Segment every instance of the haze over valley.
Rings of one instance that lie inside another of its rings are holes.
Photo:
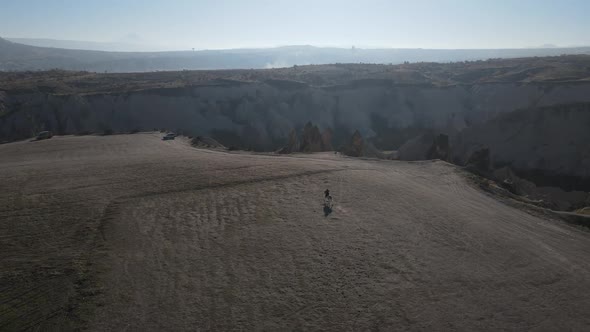
[[[0,38],[0,70],[8,71],[61,69],[100,72],[140,72],[209,69],[254,69],[291,67],[296,65],[352,63],[398,64],[408,62],[453,62],[486,60],[492,58],[511,58],[541,56],[556,56],[564,54],[590,54],[590,47],[491,49],[406,49],[384,48],[379,49],[345,48],[305,46],[287,46],[271,48],[234,49],[220,50],[192,50],[157,52],[108,52],[76,49],[80,47],[91,47],[103,44],[79,42],[73,44],[56,41],[17,39],[13,41]],[[143,49],[140,45],[126,44],[105,44],[104,48],[121,47],[126,50]],[[72,48],[62,48],[58,46],[69,46]],[[25,43],[44,46],[33,46]]]

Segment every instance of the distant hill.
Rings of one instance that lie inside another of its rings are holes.
[[[451,62],[479,60],[494,58],[510,58],[559,55],[566,54],[590,54],[590,47],[568,48],[558,48],[465,50],[405,49],[364,49],[324,48],[309,46],[293,46],[262,49],[246,49],[195,51],[149,52],[112,52],[31,46],[13,42],[0,38],[0,71],[46,70],[51,69],[78,70],[101,72],[134,72],[211,69],[253,69],[287,67],[298,65],[338,63],[358,63],[397,64],[407,62]]]
[[[140,43],[112,42],[97,42],[73,40],[63,40],[40,38],[4,38],[7,40],[13,42],[31,46],[55,48],[82,50],[102,51],[113,52],[135,52],[158,51],[164,50],[161,48],[149,45],[145,45]]]

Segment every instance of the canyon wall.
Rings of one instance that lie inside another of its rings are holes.
[[[257,83],[228,82],[214,85],[156,89],[116,93],[57,95],[42,92],[0,91],[0,141],[9,141],[27,138],[42,130],[50,130],[57,134],[101,133],[106,131],[125,132],[140,130],[166,129],[190,135],[210,136],[227,146],[264,151],[276,150],[288,142],[290,130],[301,130],[309,120],[323,130],[329,128],[333,131],[333,144],[335,148],[349,141],[354,131],[358,130],[363,138],[383,150],[396,150],[405,142],[426,132],[444,133],[450,136],[454,159],[463,160],[479,145],[493,145],[492,152],[500,163],[516,162],[518,167],[588,177],[588,165],[577,160],[575,154],[585,136],[588,110],[583,110],[566,116],[559,112],[553,113],[546,110],[537,117],[532,113],[528,115],[535,121],[516,125],[520,118],[504,118],[501,123],[490,122],[500,115],[518,110],[534,109],[570,103],[590,103],[590,82],[566,83],[497,83],[440,87],[425,85],[395,85],[391,81],[373,79],[353,82],[346,85],[326,87],[313,87],[302,83],[276,80]],[[543,148],[545,140],[552,140],[551,152],[565,144],[561,153],[550,153]],[[512,147],[511,138],[523,130],[528,131],[517,138],[520,143]],[[561,137],[569,128],[573,129],[567,139]],[[527,158],[532,150],[536,157],[532,161]],[[489,135],[477,135],[480,130],[488,131]],[[559,123],[559,129],[552,129],[554,123]]]
[[[575,103],[520,110],[503,114],[487,122],[469,127],[453,137],[453,154],[455,163],[464,164],[474,152],[484,148],[489,150],[491,166],[496,169],[508,166],[518,174],[534,181],[537,185],[561,187],[567,189],[581,189],[590,192],[590,103]]]

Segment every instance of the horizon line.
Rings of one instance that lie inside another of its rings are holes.
[[[586,48],[590,47],[590,45],[575,45],[561,46],[550,44],[535,46],[512,47],[468,48],[470,47],[456,48],[405,47],[383,46],[359,46],[353,45],[349,46],[302,44],[281,44],[269,46],[244,46],[212,48],[169,48],[166,50],[140,51],[96,50],[77,48],[70,48],[47,46],[37,46],[11,40],[41,40],[67,42],[74,42],[100,44],[117,44],[141,47],[168,48],[163,46],[139,43],[116,41],[95,41],[67,39],[44,38],[30,37],[4,37],[0,36],[0,38],[13,43],[25,45],[33,47],[73,50],[126,53],[149,53],[182,52],[222,51],[241,50],[256,50],[275,49],[293,47],[299,47],[350,50],[423,50],[446,51],[475,51],[506,50],[548,49],[565,49]]]

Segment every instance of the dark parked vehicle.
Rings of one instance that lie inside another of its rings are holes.
[[[163,140],[174,140],[177,135],[174,133],[169,133],[165,135],[162,139]]]
[[[39,135],[36,136],[36,140],[40,140],[49,139],[53,137],[52,132],[48,131],[43,131],[37,134]]]

